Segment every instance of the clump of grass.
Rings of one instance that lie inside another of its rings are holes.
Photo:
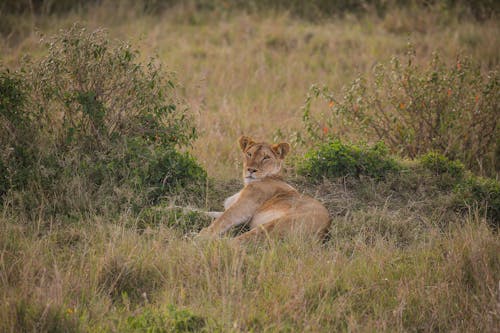
[[[198,211],[179,208],[161,207],[163,206],[154,206],[152,207],[143,209],[137,216],[137,221],[133,224],[140,230],[144,230],[147,228],[153,228],[161,226],[175,229],[181,234],[197,233],[204,227],[210,224],[212,219],[205,214]]]
[[[149,332],[166,333],[199,332],[203,332],[206,325],[206,319],[200,316],[198,316],[186,309],[180,310],[171,304],[168,308],[166,312],[147,309],[140,314],[135,316],[131,316],[127,318],[126,327],[122,329],[125,332],[141,332],[145,331]]]
[[[400,169],[400,167],[395,160],[388,155],[388,151],[382,141],[372,146],[347,144],[342,143],[339,139],[322,144],[318,147],[312,149],[305,154],[303,159],[299,162],[298,173],[309,177],[313,179],[346,177],[351,176],[355,177],[366,176],[379,180],[385,178],[387,175]]]
[[[119,254],[115,254],[106,259],[99,277],[98,283],[103,288],[105,293],[109,294],[115,303],[121,301],[125,298],[128,301],[135,303],[146,302],[148,295],[157,290],[161,285],[161,276],[158,270],[152,265],[135,257],[126,258]]]
[[[438,153],[434,152],[430,152],[420,157],[419,162],[422,167],[432,172],[437,179],[436,182],[438,186],[444,189],[453,189],[453,201],[452,206],[463,211],[472,209],[479,209],[479,211],[487,216],[494,228],[500,227],[500,184],[497,179],[479,177],[466,172],[462,163],[458,161],[453,161]]]
[[[167,333],[167,320],[164,314],[159,312],[155,312],[150,309],[145,309],[142,313],[135,316],[131,316],[127,318],[126,328],[122,328],[122,331],[139,332],[148,332],[163,333]]]
[[[32,332],[37,331],[42,332],[77,332],[80,330],[78,319],[71,315],[65,308],[48,304],[39,304],[32,300],[22,299],[11,302],[9,309],[2,309],[8,311],[9,316],[8,318],[10,326],[8,327],[3,327],[6,331],[25,332]]]
[[[455,194],[454,202],[456,207],[462,210],[468,210],[477,208],[491,220],[492,226],[497,229],[500,228],[500,182],[494,179],[471,176],[463,182],[457,185],[454,190]]]

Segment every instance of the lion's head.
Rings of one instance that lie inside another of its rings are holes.
[[[256,143],[252,138],[245,136],[241,136],[238,141],[244,155],[243,174],[245,184],[271,176],[279,175],[282,165],[283,160],[290,150],[290,145],[287,143],[272,144],[262,143]]]

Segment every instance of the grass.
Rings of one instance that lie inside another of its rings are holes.
[[[244,250],[234,248],[224,240],[211,243],[199,243],[179,238],[175,232],[161,226],[142,233],[124,226],[122,220],[111,223],[97,219],[82,221],[78,227],[57,229],[36,234],[10,221],[2,221],[2,331],[17,331],[58,327],[63,331],[76,329],[84,331],[125,331],[130,320],[149,311],[162,313],[171,321],[166,306],[170,304],[199,318],[208,331],[309,331],[313,332],[339,330],[372,331],[430,331],[434,330],[491,331],[498,322],[497,287],[500,265],[497,254],[500,249],[498,239],[478,216],[471,216],[452,226],[443,229],[438,226],[439,219],[419,222],[424,226],[413,226],[414,219],[403,218],[405,213],[379,207],[355,212],[348,216],[335,219],[331,241],[323,245],[298,239],[290,239]]]
[[[325,203],[333,219],[328,240],[323,243],[297,237],[270,241],[243,248],[232,245],[227,239],[211,242],[193,240],[185,228],[189,224],[201,226],[208,223],[187,213],[151,214],[152,208],[137,218],[126,213],[114,218],[92,216],[67,224],[45,221],[34,222],[3,216],[0,222],[0,295],[3,307],[0,312],[0,331],[58,330],[136,332],[146,328],[162,332],[183,332],[194,326],[193,331],[308,331],[313,332],[350,331],[492,331],[498,323],[497,299],[500,270],[498,233],[489,227],[483,213],[473,209],[467,214],[453,210],[453,194],[440,186],[440,176],[421,168],[418,172],[400,172],[385,180],[349,177],[312,184],[306,178],[294,178],[290,181],[302,191],[315,196]],[[207,209],[220,209],[221,199],[237,190],[238,184],[231,181],[210,188],[207,198]],[[167,211],[162,203],[154,212]]]
[[[485,209],[469,203],[467,195],[479,194],[487,198],[498,182],[476,178],[461,192],[454,193],[453,187],[464,171],[462,167],[430,156],[424,166],[415,161],[402,161],[403,169],[376,180],[366,176],[310,179],[299,177],[289,162],[287,172],[290,183],[324,203],[333,218],[328,240],[321,242],[294,237],[238,248],[226,239],[212,242],[195,241],[190,234],[210,222],[196,213],[186,213],[174,207],[198,201],[206,210],[220,210],[224,199],[240,189],[240,155],[235,141],[243,133],[267,140],[282,139],[293,140],[296,159],[308,148],[294,142],[292,133],[303,130],[301,106],[312,83],[318,83],[338,92],[360,73],[371,71],[375,63],[404,53],[409,40],[415,45],[418,63],[427,64],[436,50],[444,61],[453,64],[458,54],[469,56],[481,64],[482,71],[498,70],[498,21],[493,18],[482,21],[433,8],[392,8],[383,17],[371,12],[308,22],[284,12],[244,13],[202,13],[183,5],[156,15],[143,14],[124,5],[115,8],[106,0],[100,5],[59,15],[19,16],[12,34],[0,38],[0,63],[15,69],[22,57],[41,58],[45,51],[38,43],[39,35],[50,35],[79,21],[91,29],[105,27],[114,38],[132,40],[145,60],[155,53],[161,63],[177,73],[178,93],[187,101],[200,135],[189,150],[211,176],[201,199],[168,194],[152,207],[139,207],[139,214],[124,209],[109,215],[88,211],[70,218],[36,215],[32,218],[4,207],[0,212],[0,332],[38,331],[129,332],[175,332],[198,331],[214,332],[451,331],[495,331],[499,323],[500,240]],[[75,194],[80,187],[77,180],[67,186],[66,199],[85,206]],[[312,104],[311,113],[320,114],[328,105]]]
[[[108,27],[112,36],[134,41],[144,58],[156,53],[162,62],[177,73],[201,133],[193,148],[194,154],[206,168],[210,176],[227,179],[239,176],[239,156],[234,141],[241,133],[272,140],[280,129],[285,134],[302,128],[300,108],[311,83],[325,84],[333,91],[338,91],[360,73],[369,72],[377,61],[387,62],[394,55],[404,55],[408,41],[414,43],[419,63],[429,63],[433,52],[437,51],[452,64],[458,53],[469,56],[482,64],[485,70],[497,69],[500,60],[497,50],[500,41],[497,32],[498,22],[493,19],[480,22],[437,10],[418,9],[420,14],[414,15],[416,9],[395,9],[387,13],[384,18],[368,14],[360,18],[350,16],[318,22],[310,22],[293,18],[285,13],[269,13],[258,16],[240,13],[215,18],[182,8],[170,10],[159,16],[140,15],[120,6],[109,19],[109,3],[87,11],[69,14],[60,18],[50,17],[42,18],[35,23],[42,33],[53,33],[61,27],[71,26],[75,21],[84,22],[89,28]],[[27,38],[11,41],[4,41],[4,50],[0,55],[0,61],[12,65],[25,53],[37,55],[40,49],[37,45],[38,35],[28,33]],[[314,107],[320,113],[322,104]]]

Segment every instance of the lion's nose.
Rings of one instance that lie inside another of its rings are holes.
[[[254,168],[247,168],[247,171],[251,174],[256,172],[258,170]]]

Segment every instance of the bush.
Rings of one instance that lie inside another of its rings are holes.
[[[455,195],[454,201],[457,208],[464,210],[477,207],[482,213],[486,213],[487,217],[491,220],[493,227],[500,228],[500,184],[497,180],[479,177],[470,177],[462,183],[457,186],[454,191]]]
[[[20,76],[8,71],[2,71],[0,74],[0,141],[1,146],[0,149],[0,197],[8,191],[13,185],[16,186],[22,184],[26,175],[22,174],[31,166],[30,155],[34,155],[29,150],[37,148],[28,146],[34,138],[29,126],[30,120],[24,110],[26,104],[25,87],[23,80]]]
[[[317,148],[313,149],[306,153],[303,160],[299,162],[298,173],[314,178],[320,178],[324,177],[331,178],[350,176],[358,177],[362,175],[378,179],[383,179],[388,173],[396,171],[400,168],[394,159],[388,156],[387,150],[384,144],[380,142],[372,146],[360,146],[344,144],[339,140],[334,141],[322,144]]]
[[[462,163],[458,161],[452,161],[447,158],[441,154],[436,152],[430,152],[420,157],[420,162],[423,167],[431,171],[437,175],[447,174],[454,178],[459,179],[463,178],[464,172],[464,167]]]
[[[206,325],[206,319],[200,316],[194,314],[188,310],[178,310],[173,305],[168,308],[169,312],[169,316],[171,319],[172,328],[172,332],[198,332],[202,330]]]
[[[48,54],[39,61],[25,63],[18,74],[3,70],[0,75],[0,127],[5,130],[0,135],[0,167],[7,170],[0,184],[0,189],[5,192],[10,188],[17,200],[10,200],[15,205],[22,205],[29,211],[40,211],[51,214],[85,212],[89,210],[114,210],[123,206],[142,207],[157,202],[161,197],[178,191],[189,185],[205,181],[206,173],[193,158],[179,149],[188,145],[197,136],[185,107],[177,95],[173,76],[157,65],[155,59],[143,65],[136,60],[138,53],[127,44],[120,42],[111,42],[103,31],[88,32],[76,26],[66,31],[62,31],[48,42]]]
[[[147,309],[137,316],[132,316],[127,319],[127,328],[123,331],[130,332],[147,332],[164,333],[199,332],[203,330],[207,324],[205,318],[195,315],[188,310],[179,310],[171,304],[166,313]]]
[[[484,76],[478,66],[466,59],[458,58],[451,67],[446,65],[436,56],[428,68],[422,68],[416,65],[414,50],[410,47],[405,62],[395,57],[389,66],[378,64],[368,80],[363,77],[357,79],[343,91],[341,97],[336,97],[326,88],[312,87],[305,103],[303,117],[310,139],[316,141],[336,135],[320,129],[337,128],[342,127],[347,131],[355,131],[355,135],[364,134],[371,138],[385,141],[391,150],[413,158],[431,151],[435,151],[444,154],[447,158],[460,160],[470,169],[486,175],[495,175],[499,170],[500,165],[499,144],[500,130],[498,112],[500,108],[500,78],[497,71]],[[321,119],[316,119],[311,111],[311,104],[314,98],[325,98],[329,105]]]
[[[436,152],[430,152],[420,157],[419,164],[426,170],[430,171],[436,183],[441,189],[446,190],[452,189],[464,180],[465,169],[462,163],[458,161],[452,161],[441,154]]]
[[[145,309],[142,313],[135,316],[131,316],[127,318],[126,327],[123,331],[128,332],[137,332],[160,333],[168,333],[167,326],[167,320],[166,316],[162,313],[148,309]]]

